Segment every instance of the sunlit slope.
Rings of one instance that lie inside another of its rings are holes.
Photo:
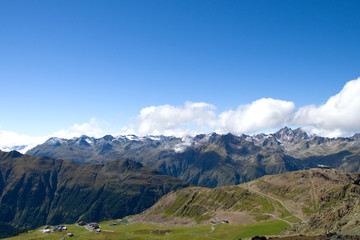
[[[229,186],[214,188],[189,187],[169,194],[163,197],[151,208],[134,218],[140,222],[164,225],[181,225],[185,224],[189,225],[204,224],[214,221],[228,220],[232,224],[241,224],[267,221],[278,219],[294,227],[296,231],[304,233],[308,232],[323,233],[330,229],[340,232],[358,228],[359,216],[358,205],[360,197],[359,175],[347,173],[333,169],[327,170],[313,169],[274,175],[268,175],[254,181],[235,186]]]

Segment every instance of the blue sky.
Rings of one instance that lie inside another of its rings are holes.
[[[59,1],[32,1],[2,0],[0,4],[0,71],[1,91],[0,142],[6,142],[7,133],[30,136],[49,136],[64,130],[68,132],[83,127],[84,131],[91,125],[99,134],[129,132],[139,133],[141,126],[146,126],[142,134],[164,133],[163,129],[175,131],[186,128],[199,131],[244,132],[249,134],[288,125],[305,127],[310,132],[327,134],[335,131],[339,135],[348,135],[360,129],[355,123],[359,119],[355,115],[352,123],[335,124],[310,120],[304,116],[311,104],[315,105],[318,115],[322,115],[321,108],[333,96],[340,93],[347,83],[360,77],[360,1],[286,1],[282,0],[216,1]],[[261,99],[278,100],[282,102],[264,102],[262,106],[283,109],[279,117],[284,118],[269,125],[260,124],[247,128],[234,128],[228,124],[247,125],[242,120],[247,108]],[[154,107],[152,116],[142,115],[140,111]],[[354,90],[349,96],[357,96],[357,84],[352,84]],[[200,107],[193,107],[192,103],[205,103]],[[356,104],[349,112],[360,110]],[[188,114],[183,121],[172,120],[182,118],[183,114]],[[232,119],[220,119],[226,115]],[[203,123],[208,118],[211,122]]]

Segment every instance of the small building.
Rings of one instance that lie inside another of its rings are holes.
[[[93,229],[97,229],[101,227],[96,223],[91,223],[87,226],[89,226],[89,228],[93,230]]]
[[[83,221],[81,221],[76,224],[79,226],[83,226],[87,225],[87,223]]]
[[[62,231],[61,228],[62,227],[56,226],[52,229],[53,232],[57,232]]]
[[[49,229],[44,229],[40,231],[43,233],[50,233],[52,231]]]
[[[217,222],[215,221],[210,221],[211,224],[217,224]]]
[[[75,235],[72,233],[68,233],[66,234],[70,237],[73,237]]]
[[[224,220],[223,218],[222,223],[229,223],[229,221],[225,219]]]
[[[317,167],[321,169],[330,169],[330,166],[326,165],[324,165],[318,164]]]
[[[43,228],[45,229],[50,229],[51,227],[52,226],[48,225]]]

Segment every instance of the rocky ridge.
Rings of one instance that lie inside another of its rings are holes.
[[[154,206],[132,219],[142,223],[149,223],[161,225],[182,225],[207,224],[211,221],[218,222],[224,219],[228,220],[230,224],[236,225],[240,224],[273,220],[275,219],[285,221],[294,228],[285,234],[289,235],[322,235],[330,233],[336,233],[344,235],[358,235],[360,231],[360,199],[360,174],[351,174],[332,169],[328,170],[315,169],[311,170],[305,170],[263,177],[251,182],[233,186],[218,187],[213,189],[197,187],[186,188],[166,195],[159,200]]]
[[[67,139],[52,138],[27,152],[28,154],[38,156],[47,156],[82,163],[102,163],[112,159],[131,159],[157,169],[163,174],[173,176],[196,185],[212,187],[237,184],[249,181],[268,174],[275,174],[315,167],[319,164],[328,165],[333,168],[337,168],[345,171],[356,172],[360,170],[360,138],[356,135],[350,138],[327,138],[315,136],[309,136],[300,129],[293,130],[286,127],[273,134],[259,134],[252,136],[245,135],[237,136],[231,134],[221,135],[214,133],[182,138],[159,136],[138,137],[133,135],[115,137],[108,135],[101,138],[94,138],[83,136],[79,138]]]

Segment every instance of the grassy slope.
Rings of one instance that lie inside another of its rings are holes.
[[[34,228],[46,224],[55,224],[80,220],[91,221],[97,221],[121,217],[138,213],[151,206],[163,195],[173,190],[190,185],[172,177],[161,175],[153,169],[131,160],[115,160],[102,164],[82,165],[71,162],[42,157],[36,157],[13,152],[0,152],[0,222],[6,222],[18,227],[27,227]]]
[[[348,231],[360,222],[358,199],[360,192],[360,175],[347,173],[332,169],[333,170],[307,170],[263,177],[263,178],[241,185],[220,187],[212,189],[199,187],[190,187],[165,196],[151,208],[141,214],[135,219],[143,223],[164,224],[190,224],[207,224],[211,220],[229,219],[231,224],[238,224],[256,222],[262,222],[276,219],[294,225],[297,229],[299,225],[294,223],[302,222],[306,225],[305,232],[323,233],[330,228],[337,232]],[[234,223],[240,215],[247,218],[248,222]]]
[[[42,228],[11,238],[14,240],[28,240],[37,239],[58,240],[65,236],[66,238],[68,231],[75,235],[70,239],[86,239],[90,240],[95,239],[131,239],[136,240],[146,239],[150,240],[155,239],[166,239],[170,240],[191,239],[219,239],[224,240],[231,239],[246,238],[258,235],[278,235],[283,229],[291,227],[287,224],[278,220],[259,223],[242,225],[233,226],[235,225],[222,224],[216,225],[213,233],[209,234],[211,231],[211,225],[206,225],[190,227],[161,227],[153,225],[137,224],[112,226],[108,226],[106,222],[100,223],[103,231],[99,234],[92,232],[90,232],[83,227],[79,227],[74,225],[67,225],[68,229],[66,232],[45,234],[38,231]],[[115,232],[107,232],[103,230],[109,230]]]
[[[197,224],[206,224],[220,212],[224,212],[230,214],[234,214],[233,219],[237,213],[243,213],[254,217],[253,222],[263,221],[276,218],[295,223],[301,221],[296,218],[277,201],[273,199],[252,192],[239,186],[227,186],[213,189],[197,187],[190,187],[164,197],[155,205],[140,216],[139,221],[147,223],[154,223],[154,218],[158,219],[158,223],[167,222],[169,217],[174,218],[188,219]],[[230,220],[232,224],[234,223]]]

